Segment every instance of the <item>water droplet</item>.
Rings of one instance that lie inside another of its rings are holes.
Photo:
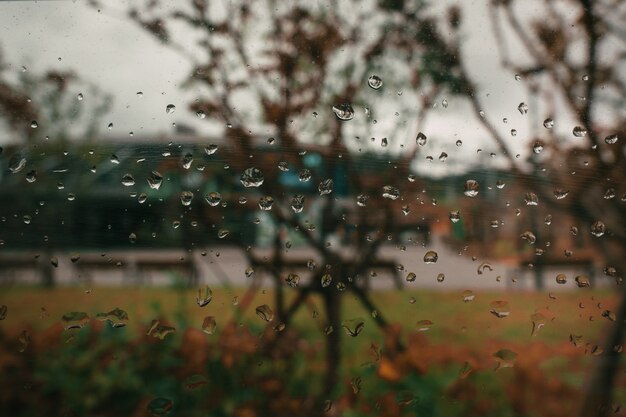
[[[268,211],[272,209],[274,202],[274,201],[273,197],[269,196],[264,196],[260,198],[259,203],[259,208],[264,211]]]
[[[541,328],[543,328],[547,322],[547,319],[543,314],[539,313],[535,313],[531,315],[532,327],[531,336],[535,336]]]
[[[387,185],[383,187],[382,197],[394,200],[398,199],[400,196],[400,192],[398,188],[390,185]]]
[[[215,206],[219,205],[222,200],[222,195],[218,192],[209,192],[205,197],[206,202],[211,206],[215,207]]]
[[[194,196],[193,192],[189,191],[183,191],[180,196],[180,199],[183,206],[188,206],[190,205],[192,201]]]
[[[555,197],[555,198],[559,200],[564,198],[568,195],[569,191],[567,190],[560,189],[556,189],[553,193]]]
[[[445,162],[448,156],[449,155],[445,152],[442,152],[439,157],[439,161],[441,162]]]
[[[152,171],[147,180],[148,184],[151,189],[159,189],[162,183],[163,179],[162,175],[158,172],[156,171]]]
[[[345,320],[342,323],[342,327],[345,329],[346,333],[352,337],[357,337],[361,332],[364,328],[365,324],[363,320],[359,318],[355,319]]]
[[[28,183],[32,183],[36,181],[37,177],[37,171],[35,170],[30,170],[26,175],[26,179]]]
[[[518,107],[517,108],[520,113],[520,114],[524,115],[528,113],[528,106],[526,103],[522,102],[518,105]]]
[[[447,99],[444,98],[441,103],[441,104],[444,109],[448,107],[448,103]]]
[[[578,335],[570,334],[570,336],[569,338],[571,343],[576,347],[577,347],[581,346],[584,340],[582,335]]]
[[[362,378],[358,376],[351,379],[351,385],[353,392],[355,395],[359,393],[361,389]]]
[[[65,314],[61,318],[62,322],[65,330],[78,329],[83,328],[87,324],[88,324],[90,319],[87,313],[83,312],[70,312]]]
[[[209,287],[208,285],[198,289],[198,294],[196,298],[196,302],[199,307],[204,307],[208,305],[211,301],[212,299],[212,291]]]
[[[22,353],[27,349],[30,343],[31,339],[29,332],[25,330],[23,330],[18,338],[18,342],[20,343],[19,352]]]
[[[603,312],[602,310],[601,316],[611,321],[616,321],[616,314],[613,312],[609,310],[604,310]]]
[[[580,288],[590,287],[590,280],[588,276],[584,275],[580,275],[575,277],[575,281]]]
[[[246,278],[250,278],[253,277],[254,273],[254,269],[251,267],[247,267],[244,272]]]
[[[509,316],[510,314],[510,310],[509,303],[506,301],[494,301],[490,303],[490,313],[499,318],[504,318]]]
[[[332,193],[333,189],[333,183],[332,179],[326,179],[319,183],[318,189],[320,196]]]
[[[516,81],[520,81],[522,79],[521,75],[517,74],[516,73],[514,77]]]
[[[26,165],[27,161],[25,157],[18,153],[17,153],[11,157],[9,161],[9,171],[13,174],[19,173],[19,172],[23,170]]]
[[[543,143],[539,141],[536,141],[533,146],[533,152],[536,154],[538,154],[542,152],[544,148]]]
[[[592,224],[590,230],[592,235],[596,237],[600,237],[604,235],[606,231],[606,227],[604,223],[603,222],[598,220]]]
[[[302,182],[308,182],[311,178],[312,175],[310,170],[305,168],[299,172],[299,180]]]
[[[354,111],[351,105],[347,103],[343,103],[345,104],[341,104],[333,106],[332,109],[337,118],[343,121],[348,121],[354,118]]]
[[[616,190],[613,188],[611,187],[606,190],[604,195],[604,199],[612,199],[616,197]]]
[[[416,279],[416,274],[412,272],[411,272],[407,274],[406,279],[407,282],[414,282]]]
[[[470,179],[465,182],[464,189],[464,194],[469,197],[476,197],[478,194],[479,185],[477,181],[472,179]]]
[[[520,238],[526,241],[530,244],[534,244],[536,241],[536,236],[530,231],[524,231],[520,236]]]
[[[363,194],[359,194],[356,199],[357,205],[361,207],[365,207],[366,206],[369,199],[369,196]]]
[[[552,118],[548,118],[543,121],[543,126],[547,129],[552,129],[554,126],[554,121]]]
[[[324,274],[321,278],[321,286],[324,287],[324,288],[329,286],[332,282],[332,276],[329,274]]]
[[[381,143],[381,147],[387,147],[388,145],[388,140],[385,136],[385,138],[382,138]]]
[[[118,308],[116,308],[111,311],[106,313],[100,313],[96,314],[95,319],[102,321],[108,321],[113,328],[118,328],[126,326],[128,322],[129,318],[127,312]]]
[[[497,188],[499,189],[503,189],[505,187],[505,183],[501,180],[497,180],[496,185]]]
[[[517,136],[517,130],[515,129],[511,129],[510,133],[513,137]]]
[[[30,127],[34,129],[38,128],[38,124],[37,121],[32,121],[30,125]]]
[[[165,416],[171,412],[173,407],[173,403],[170,399],[159,397],[154,399],[149,403],[147,407],[148,411],[152,416],[157,417],[161,417]]]
[[[613,134],[606,136],[605,139],[604,138],[606,144],[615,144],[618,140],[618,135],[616,134]]]
[[[135,179],[129,172],[122,177],[122,181],[121,182],[123,186],[129,187],[135,185]]]
[[[368,79],[368,84],[371,88],[376,90],[382,87],[383,83],[382,79],[379,76],[375,75],[371,75]]]
[[[456,223],[460,221],[461,220],[460,211],[458,210],[454,210],[449,212],[449,218],[452,223]]]
[[[262,185],[264,181],[264,177],[261,171],[254,167],[252,167],[245,170],[242,174],[240,178],[240,182],[246,187],[258,187]]]
[[[190,153],[188,153],[184,155],[182,162],[182,166],[184,169],[188,169],[190,168],[192,163],[193,163],[193,155]]]
[[[230,231],[225,229],[220,229],[217,235],[219,239],[223,239],[227,237],[230,233]]]
[[[195,111],[197,112],[195,113],[198,118],[203,119],[207,116],[206,115],[204,111],[200,110],[197,110],[199,111]]]
[[[131,243],[135,243],[137,239],[137,235],[134,233],[130,233],[129,236],[129,242]]]
[[[218,146],[214,144],[208,144],[204,149],[205,153],[210,156],[211,155],[215,154],[218,149]]]
[[[171,104],[168,104],[166,107],[166,113],[168,114],[172,114],[175,110],[176,109],[175,105]]]
[[[439,273],[436,278],[437,282],[440,282],[438,283],[444,282],[445,278],[445,274],[441,273]]]
[[[207,334],[210,335],[214,334],[217,325],[215,317],[211,316],[208,316],[204,318],[202,325],[202,331]]]
[[[7,316],[8,307],[5,305],[1,305],[0,308],[0,320],[5,320]]]
[[[291,204],[290,204],[292,209],[295,213],[299,213],[303,211],[305,199],[303,195],[297,194],[292,197]]]
[[[492,265],[488,262],[483,262],[478,266],[477,271],[477,272],[480,276],[481,275],[487,270],[491,272],[493,269]]]
[[[513,367],[518,354],[508,349],[502,349],[496,352],[492,355],[496,358],[497,364],[496,370],[503,368],[508,368]]]
[[[82,93],[78,93],[77,98],[78,101],[82,101],[84,97]]]
[[[274,313],[270,307],[266,304],[263,304],[263,305],[256,307],[256,313],[258,317],[267,322],[273,321],[274,317]]]
[[[537,206],[538,204],[538,197],[535,193],[531,192],[525,194],[524,200],[527,206]]]
[[[285,281],[290,287],[295,288],[299,285],[300,279],[299,275],[292,273],[290,273],[285,279]]]
[[[438,259],[438,255],[437,252],[431,250],[426,252],[423,258],[423,261],[427,264],[432,264],[436,263]]]
[[[473,301],[475,298],[475,294],[470,290],[464,290],[462,294],[462,298],[465,303]]]
[[[583,137],[587,135],[587,130],[584,128],[580,126],[576,126],[573,130],[573,135],[576,137]]]
[[[117,155],[113,154],[110,157],[110,162],[114,164],[119,164],[120,162],[120,161]]]
[[[162,340],[167,336],[176,332],[175,328],[171,326],[161,325],[159,320],[152,320],[151,324],[146,334],[155,338]]]
[[[425,146],[427,142],[427,138],[426,135],[421,132],[419,132],[416,137],[416,141],[417,145],[421,146]]]

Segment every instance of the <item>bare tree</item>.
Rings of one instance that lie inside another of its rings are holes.
[[[382,313],[370,300],[366,285],[358,284],[367,279],[367,269],[383,264],[378,255],[379,247],[400,230],[399,213],[412,192],[418,192],[419,182],[412,182],[410,166],[418,150],[415,136],[435,98],[442,90],[452,94],[467,93],[468,84],[460,75],[459,60],[432,20],[427,18],[420,2],[389,1],[360,3],[327,1],[322,2],[232,1],[216,2],[193,0],[170,8],[154,0],[126,11],[128,16],[166,45],[177,51],[193,65],[186,86],[198,90],[198,98],[189,106],[197,115],[225,125],[224,134],[234,153],[229,164],[240,173],[255,166],[262,168],[265,181],[257,188],[259,196],[269,196],[276,202],[270,212],[277,225],[299,233],[320,261],[306,284],[300,284],[290,301],[285,295],[285,277],[291,266],[281,255],[285,242],[277,236],[273,256],[265,262],[246,249],[250,263],[270,270],[275,282],[277,328],[289,323],[294,314],[312,294],[319,294],[323,300],[327,323],[327,376],[319,399],[331,397],[337,386],[340,361],[341,303],[343,291],[355,295],[382,328],[388,325]],[[314,223],[308,220],[312,210],[311,200],[305,203],[306,210],[300,214],[288,189],[278,181],[277,159],[263,163],[252,138],[265,135],[280,149],[280,161],[304,173],[303,154],[313,149],[325,157],[322,166],[313,172],[320,196],[314,198],[321,204],[319,219]],[[377,147],[388,146],[390,169],[373,183],[365,184],[354,162],[358,153],[373,147],[363,139],[376,134],[376,117],[394,110],[402,117],[391,133],[375,141]],[[353,250],[347,253],[329,244],[330,237],[346,226],[352,226],[355,234]],[[342,182],[351,190],[348,200],[332,189]],[[105,9],[103,4],[93,3],[105,12],[119,13],[124,11]],[[361,327],[347,329],[351,335],[358,335]],[[383,80],[377,73],[384,68],[386,74]],[[356,202],[355,190],[363,194]]]
[[[509,0],[492,0],[489,5],[492,28],[503,70],[509,71],[526,86],[537,108],[531,110],[539,115],[543,125],[535,137],[530,138],[527,157],[519,159],[515,157],[506,138],[498,132],[493,120],[481,113],[480,89],[463,62],[461,76],[469,87],[467,97],[478,119],[508,161],[510,169],[539,195],[542,202],[561,213],[576,219],[586,226],[582,233],[591,233],[594,244],[603,255],[605,264],[604,273],[618,284],[622,297],[615,322],[604,343],[604,352],[598,359],[593,377],[588,381],[580,416],[605,415],[610,411],[613,388],[622,351],[626,313],[626,290],[621,275],[626,268],[623,255],[626,248],[626,191],[623,187],[626,171],[625,157],[626,117],[623,111],[626,100],[625,68],[626,62],[626,6],[623,2],[608,0],[539,1],[531,12],[525,2]],[[464,46],[458,42],[454,47],[456,56],[463,56]],[[520,113],[529,111],[525,103],[520,103]]]

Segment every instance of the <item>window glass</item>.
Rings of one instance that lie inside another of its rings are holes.
[[[529,416],[626,416],[626,368],[624,364],[626,212],[626,3],[615,0],[290,0],[180,0],[0,1],[0,257],[0,415],[18,416]]]

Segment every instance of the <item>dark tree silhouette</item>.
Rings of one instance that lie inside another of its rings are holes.
[[[617,284],[622,299],[613,325],[604,342],[604,353],[596,359],[596,370],[587,383],[586,393],[580,412],[580,416],[605,415],[611,411],[612,393],[622,353],[626,315],[626,287],[622,283],[622,275],[626,268],[626,262],[623,255],[626,249],[626,191],[623,187],[626,171],[625,157],[626,117],[623,110],[626,100],[626,81],[623,69],[626,50],[626,9],[622,2],[609,0],[572,0],[559,3],[547,0],[538,3],[533,11],[522,8],[523,1],[492,0],[489,7],[494,41],[498,48],[502,68],[523,83],[534,100],[536,108],[530,110],[544,123],[536,137],[530,138],[527,157],[517,160],[504,136],[500,134],[489,116],[479,116],[482,105],[479,98],[481,87],[474,82],[463,62],[460,77],[470,86],[467,97],[483,127],[509,161],[509,169],[540,197],[541,201],[557,214],[573,218],[585,226],[581,233],[592,233],[592,242],[605,265],[604,273]],[[455,44],[455,56],[463,56],[463,44]],[[536,256],[534,262],[540,264],[543,258]],[[544,149],[539,154],[533,148]]]
[[[409,182],[410,166],[418,150],[414,137],[435,98],[442,92],[467,94],[468,84],[459,75],[461,68],[457,56],[434,22],[427,18],[420,2],[386,1],[366,3],[307,2],[243,1],[214,2],[195,0],[171,7],[153,0],[126,11],[128,16],[165,45],[181,53],[193,65],[186,85],[198,92],[198,97],[189,107],[199,116],[226,126],[223,133],[234,152],[229,165],[239,173],[254,166],[261,167],[266,180],[258,189],[257,197],[270,196],[276,201],[270,213],[278,227],[298,232],[315,254],[318,266],[312,269],[310,280],[298,286],[291,301],[285,297],[285,277],[298,263],[282,257],[284,238],[276,237],[274,253],[269,260],[263,260],[245,247],[250,264],[271,270],[276,288],[276,323],[287,325],[295,313],[312,294],[321,294],[327,321],[327,376],[319,398],[323,400],[335,393],[340,362],[341,300],[345,292],[356,296],[368,312],[378,311],[375,320],[384,329],[387,325],[383,312],[374,306],[368,295],[366,282],[368,269],[385,264],[378,254],[379,247],[403,228],[401,208],[419,189],[419,182]],[[372,147],[362,139],[374,135],[377,114],[386,115],[391,102],[403,117],[388,137],[390,168],[372,183],[364,184],[354,161],[357,154]],[[313,181],[320,184],[320,195],[307,200],[302,214],[291,211],[292,191],[278,181],[277,162],[282,161],[298,171],[305,168],[303,155],[312,149],[323,156],[323,163],[313,170]],[[281,159],[263,162],[252,139],[263,135],[274,138]],[[353,244],[346,249],[329,243],[347,227],[354,230]],[[355,190],[369,197],[368,203],[357,204]],[[387,72],[380,89],[375,76],[382,68]],[[308,221],[317,206],[320,214],[316,222]],[[325,275],[333,277],[331,286],[322,282]],[[94,2],[95,6],[107,12],[106,5]],[[350,199],[339,188],[352,190]]]

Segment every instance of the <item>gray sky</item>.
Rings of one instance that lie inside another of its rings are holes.
[[[23,66],[38,73],[51,68],[71,69],[114,96],[113,107],[103,124],[114,122],[114,128],[110,133],[103,129],[105,135],[125,136],[132,130],[136,136],[152,135],[158,132],[169,134],[173,132],[172,122],[182,122],[194,126],[200,134],[216,134],[220,131],[205,121],[201,121],[187,110],[188,103],[194,99],[194,91],[182,91],[178,86],[187,76],[190,66],[179,54],[158,44],[152,37],[121,15],[115,16],[110,13],[101,13],[80,1],[1,1],[0,6],[0,26],[4,34],[1,45],[6,60],[16,72]],[[527,116],[521,116],[517,110],[518,104],[523,101],[531,104],[521,82],[515,81],[513,75],[501,69],[490,29],[487,12],[488,0],[435,2],[434,14],[445,10],[446,5],[457,3],[462,7],[464,14],[463,35],[468,66],[481,88],[480,98],[484,104],[484,109],[504,135],[510,139],[515,152],[522,151],[522,145],[531,133]],[[459,154],[454,144],[460,138],[463,142],[463,149],[474,154],[477,149],[489,145],[479,139],[486,137],[462,101],[442,96],[437,107],[429,116],[427,125],[418,129],[441,140],[425,151],[436,158],[443,149]],[[395,121],[390,116],[387,120],[379,120],[380,137]],[[406,141],[414,143],[417,126],[409,126]],[[170,103],[178,106],[175,114],[167,115],[164,108]],[[122,10],[128,2],[113,1],[105,3]],[[430,173],[451,168],[451,163],[444,166],[429,168]],[[440,104],[442,98],[448,98],[449,106],[445,110]],[[516,137],[512,138],[509,131],[514,128],[518,132]],[[502,122],[503,118],[509,119],[507,125]],[[139,91],[143,92],[143,97],[136,96]]]

